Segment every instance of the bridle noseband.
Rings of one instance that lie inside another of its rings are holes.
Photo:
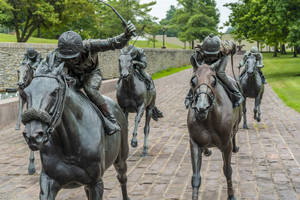
[[[212,90],[211,86],[206,83],[201,83],[201,85],[200,83],[196,89],[195,87],[195,91],[196,91],[203,85],[208,86],[206,87],[210,89],[212,94],[209,94],[207,89],[204,93],[204,91],[197,92],[194,94],[193,95],[193,102],[195,102],[200,95],[203,94],[207,95],[211,101],[211,103],[208,108],[210,110],[212,109],[215,102],[215,93],[213,89]]]

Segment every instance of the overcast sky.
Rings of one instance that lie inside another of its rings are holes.
[[[156,5],[152,7],[152,12],[151,10],[150,14],[160,19],[165,18],[166,13],[169,9],[171,5],[177,5],[177,0],[156,0]],[[238,0],[216,0],[217,4],[217,8],[219,9],[220,13],[220,20],[219,27],[223,25],[223,23],[227,21],[230,13],[230,10],[222,5],[232,2],[236,2]],[[151,2],[153,0],[141,0],[142,4],[143,3]]]

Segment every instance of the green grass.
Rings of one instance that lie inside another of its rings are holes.
[[[57,44],[57,40],[53,39],[46,39],[31,37],[28,41],[27,43],[44,43]],[[0,33],[0,42],[17,42],[16,37],[15,35],[6,34],[2,33]]]
[[[53,44],[57,44],[57,40],[53,39],[46,39],[31,37],[28,41],[27,43],[44,43]],[[15,35],[0,33],[0,42],[17,42],[16,37]],[[142,48],[153,48],[153,44],[152,42],[144,41],[137,41],[135,44],[135,46]],[[166,43],[166,47],[170,49],[181,49],[184,47],[174,44]],[[156,48],[161,48],[162,46],[162,42],[158,41],[157,43],[156,41]],[[132,44],[133,42],[134,41],[129,42]]]
[[[287,106],[291,107],[300,113],[300,58],[293,58],[291,53],[284,55],[278,54],[279,57],[273,58],[271,53],[263,53],[264,58],[264,62],[265,66],[263,70],[268,82],[272,87],[279,97],[284,101]]]
[[[135,46],[142,48],[153,48],[153,43],[148,41],[137,41],[135,44]],[[167,49],[183,49],[183,47],[179,45],[169,43],[165,43],[167,44],[165,45]],[[163,43],[161,41],[157,41],[156,43],[155,41],[155,48],[161,48]],[[131,44],[134,42],[132,41],[129,43]]]
[[[153,80],[161,78],[175,73],[191,68],[193,66],[188,65],[190,66],[186,66],[175,68],[169,68],[165,70],[160,71],[152,74],[152,78]]]

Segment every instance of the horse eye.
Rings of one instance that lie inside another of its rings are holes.
[[[215,77],[212,76],[210,82],[211,82],[211,86],[215,87],[216,85],[216,81]]]
[[[190,84],[192,88],[193,86],[193,88],[197,86],[198,82],[198,81],[197,77],[194,77],[192,78]]]

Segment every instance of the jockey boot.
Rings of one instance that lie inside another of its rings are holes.
[[[193,89],[190,89],[185,99],[185,102],[184,103],[187,110],[192,102],[193,97],[192,90]]]
[[[244,102],[245,99],[244,98],[240,91],[233,82],[228,79],[227,75],[222,73],[219,77],[221,80],[230,91],[231,91],[232,95],[233,106],[234,108],[237,107]]]
[[[262,71],[260,70],[259,69],[259,73],[262,79],[263,84],[266,84],[267,82],[265,77]]]
[[[100,105],[100,109],[104,117],[104,129],[106,134],[111,135],[119,131],[120,131],[120,127],[116,120],[116,119],[112,112],[111,113],[106,104],[106,103]]]

